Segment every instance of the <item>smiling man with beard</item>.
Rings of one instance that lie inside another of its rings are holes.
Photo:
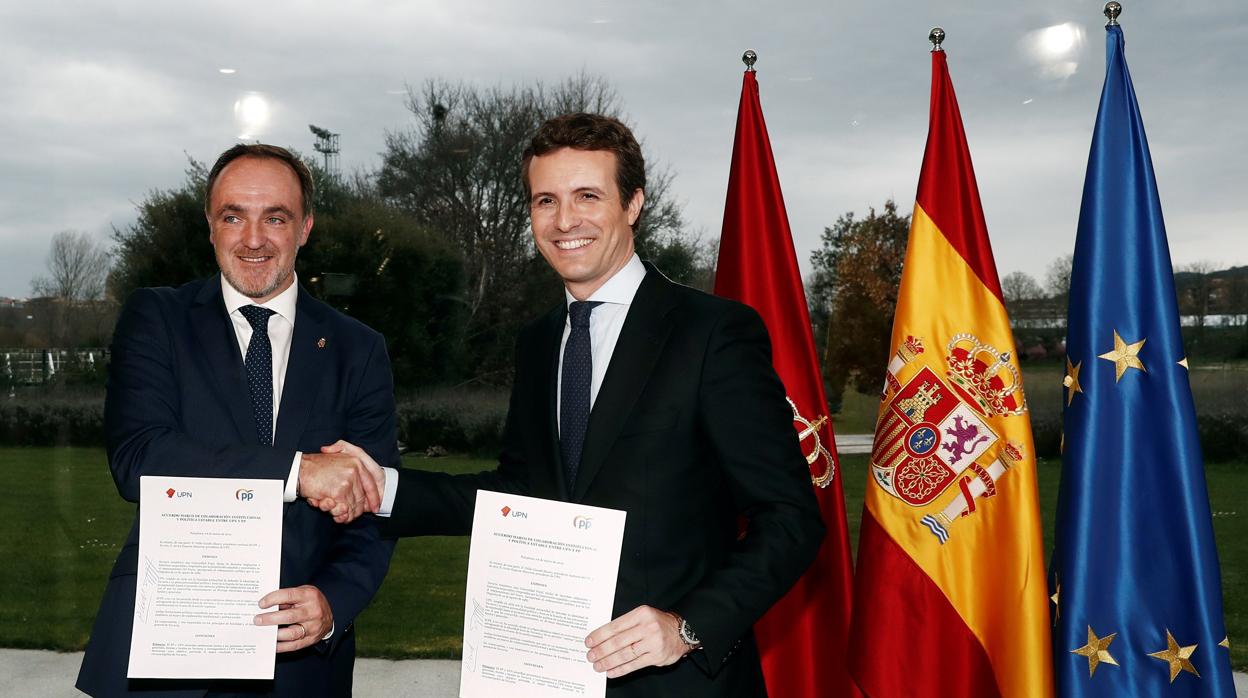
[[[175,288],[140,289],[127,300],[114,331],[105,414],[109,466],[121,497],[137,504],[141,475],[279,479],[285,482],[280,588],[257,599],[258,625],[278,625],[275,680],[263,682],[219,682],[199,680],[130,680],[126,677],[135,597],[139,515],[112,569],[76,685],[94,696],[151,695],[222,695],[339,696],[351,693],[354,652],[353,622],[377,590],[387,570],[394,543],[380,539],[371,517],[356,519],[362,513],[380,508],[380,485],[357,455],[322,452],[340,440],[349,440],[379,462],[398,460],[392,378],[384,341],[379,334],[312,298],[297,282],[294,266],[298,250],[306,243],[313,226],[313,180],[306,166],[285,149],[259,144],[234,146],[219,158],[207,177],[206,214],[220,274]],[[338,503],[329,512],[295,501],[299,498],[332,498]]]

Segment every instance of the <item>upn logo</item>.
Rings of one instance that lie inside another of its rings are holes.
[[[240,501],[247,502],[254,500],[254,494],[253,490],[247,489],[237,489],[235,495],[236,499]]]
[[[592,518],[584,515],[576,515],[573,520],[573,527],[579,530],[588,530],[592,525]]]

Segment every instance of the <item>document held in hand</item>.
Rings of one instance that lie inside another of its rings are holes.
[[[283,482],[276,480],[143,476],[140,482],[140,534],[134,620],[128,671],[128,678],[178,678],[273,679],[277,626],[254,626],[253,618],[263,610],[256,605],[262,596],[279,588],[283,494]]]
[[[564,696],[605,696],[607,675],[593,671],[584,641],[589,632],[611,621],[626,512],[480,490],[477,494],[467,579],[460,698]]]

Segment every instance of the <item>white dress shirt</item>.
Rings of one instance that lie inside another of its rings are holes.
[[[297,276],[290,287],[266,302],[258,303],[238,291],[221,275],[220,280],[225,306],[237,339],[241,355],[244,360],[253,334],[251,325],[238,309],[254,304],[274,312],[269,318],[267,331],[272,348],[273,376],[273,430],[275,431],[292,340],[297,305],[298,289]],[[290,473],[285,486],[284,501],[288,503],[295,501],[302,453],[296,451]]]
[[[631,304],[646,273],[645,267],[635,253],[626,265],[591,295],[587,300],[602,302],[590,314],[591,383],[590,390],[590,403],[591,411],[604,378]],[[570,313],[565,323],[560,347],[556,391],[557,399],[561,401],[562,375],[564,349],[571,332]],[[577,299],[565,288],[565,301],[569,305]]]
[[[586,300],[602,302],[591,311],[589,331],[590,335],[592,368],[590,401],[591,411],[604,378],[631,304],[647,272],[639,257],[635,253],[622,269],[610,278]],[[378,515],[389,517],[397,490],[398,472],[392,468],[386,468],[385,489],[381,509]],[[556,395],[561,395],[563,350],[571,331],[570,318],[566,321],[560,346]],[[577,299],[565,288],[565,302],[569,304]],[[559,412],[557,404],[556,415],[557,421]]]
[[[297,275],[292,271],[293,280],[291,286],[265,303],[257,303],[234,288],[222,274],[220,279],[224,302],[244,361],[253,333],[251,325],[238,309],[245,306],[256,305],[274,311],[268,320],[267,330],[272,350],[273,374],[273,434],[275,432],[291,345],[297,306],[298,290]],[[302,453],[296,450],[284,491],[284,502],[290,503],[296,500]],[[320,640],[325,641],[335,633],[336,621]]]

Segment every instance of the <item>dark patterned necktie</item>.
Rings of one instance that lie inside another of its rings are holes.
[[[560,396],[560,448],[569,493],[573,489],[579,467],[590,414],[590,394],[592,374],[592,357],[589,331],[591,311],[602,302],[574,301],[568,306],[571,330],[564,349]]]
[[[272,349],[267,327],[269,319],[275,312],[259,306],[250,305],[240,307],[239,311],[248,321],[253,331],[247,350],[244,362],[244,369],[251,397],[257,434],[261,445],[272,445],[273,437],[273,370]]]

